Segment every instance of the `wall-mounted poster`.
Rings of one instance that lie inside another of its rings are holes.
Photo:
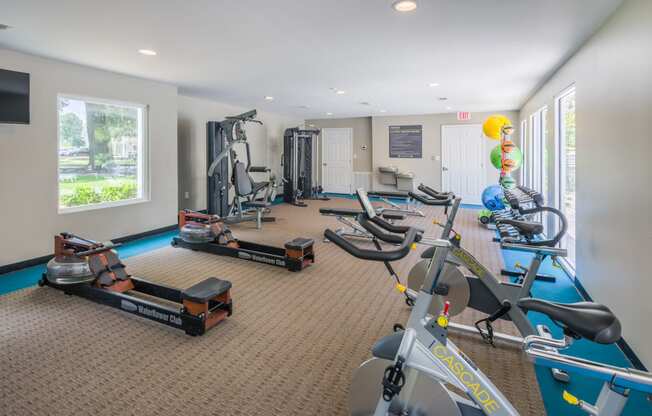
[[[389,126],[389,158],[422,158],[422,125],[408,125],[406,126]]]

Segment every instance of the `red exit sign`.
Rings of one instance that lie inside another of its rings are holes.
[[[457,120],[460,121],[466,121],[471,120],[471,113],[469,112],[457,112]]]

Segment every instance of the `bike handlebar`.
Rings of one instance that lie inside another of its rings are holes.
[[[408,195],[412,198],[426,205],[435,206],[450,206],[454,198],[454,195],[449,195],[442,199],[438,197],[433,197],[422,195],[412,192],[408,192]]]
[[[394,250],[383,251],[370,249],[363,249],[358,247],[329,229],[325,230],[324,235],[326,238],[350,254],[359,259],[375,261],[394,261],[404,258],[409,252],[417,237],[418,231],[414,228],[410,228],[402,241],[401,245]]]
[[[405,235],[412,227],[391,224],[377,216],[371,219],[370,220],[366,214],[362,214],[358,216],[357,220],[359,224],[375,237],[385,242],[396,244],[401,244],[405,237]],[[423,230],[413,227],[418,232],[414,242],[421,242]],[[389,233],[384,232],[382,230],[389,231]],[[396,234],[404,234],[401,236]]]

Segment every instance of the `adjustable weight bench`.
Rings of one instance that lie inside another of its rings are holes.
[[[425,216],[423,212],[415,208],[411,207],[412,198],[409,192],[395,191],[368,191],[367,196],[379,198],[383,202],[389,205],[392,208],[382,207],[377,207],[378,214],[389,211],[406,215],[423,217]],[[405,204],[402,206],[390,200],[392,199],[400,199],[405,200]]]
[[[358,209],[344,208],[320,208],[319,211],[321,215],[334,217],[345,226],[338,228],[335,232],[337,235],[342,237],[373,238],[371,234],[359,224],[357,223],[356,218],[364,212]],[[389,221],[399,221],[405,219],[405,215],[395,212],[388,212],[386,211],[379,214],[385,219]]]
[[[275,217],[264,216],[275,196],[275,184],[273,180],[260,182],[255,182],[248,172],[270,172],[269,168],[252,166],[248,168],[243,162],[236,161],[233,170],[233,182],[235,190],[235,197],[228,216],[224,218],[225,223],[229,224],[233,224],[246,221],[256,221],[257,230],[261,228],[263,222],[275,222]],[[257,196],[264,191],[264,197]],[[246,205],[247,209],[243,208],[243,199]],[[250,211],[254,211],[253,216]]]

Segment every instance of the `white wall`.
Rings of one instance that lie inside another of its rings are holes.
[[[226,116],[235,115],[251,110],[251,108],[243,108],[204,99],[179,95],[178,100],[178,124],[179,202],[180,208],[198,210],[207,209],[206,190],[207,177],[206,154],[206,122],[223,120]],[[279,181],[282,175],[281,162],[281,155],[283,151],[283,134],[285,129],[303,124],[303,120],[260,111],[257,118],[263,122],[263,126],[253,123],[247,123],[246,130],[251,150],[252,164],[270,167],[275,173]],[[188,199],[184,196],[188,191]],[[244,156],[244,146],[241,150]]]
[[[652,48],[648,45],[652,35],[652,0],[628,0],[575,56],[571,59],[526,103],[521,112],[522,119],[546,104],[549,108],[547,144],[550,156],[554,154],[554,100],[556,95],[573,83],[576,87],[577,175],[577,276],[594,300],[608,305],[619,317],[623,326],[623,336],[648,368],[652,366],[652,335],[650,328],[652,281],[647,263],[652,245],[652,192],[649,184],[652,179]],[[552,157],[548,169],[552,175],[556,161]]]
[[[469,121],[457,121],[456,113],[415,115],[407,116],[385,116],[372,118],[373,184],[375,190],[393,189],[379,183],[378,166],[395,166],[404,171],[412,171],[415,175],[415,185],[423,183],[436,189],[441,189],[441,127],[445,125],[466,124],[481,124],[491,114],[499,113],[505,115],[512,120],[516,130],[513,135],[514,140],[518,140],[519,134],[518,113],[513,111],[497,111],[490,113],[472,113]],[[389,158],[389,126],[396,125],[423,125],[423,157],[419,159]],[[498,172],[487,162],[487,183],[497,183],[498,177]],[[489,145],[487,153],[487,161],[489,161],[489,153],[494,143],[487,139]]]
[[[31,123],[27,125],[0,125],[0,216],[3,222],[3,237],[0,241],[0,266],[53,253],[53,235],[66,230],[100,240],[104,240],[138,233],[174,224],[176,220],[177,202],[176,136],[177,124],[177,87],[80,66],[0,49],[0,68],[31,73]],[[150,201],[138,204],[69,214],[58,214],[57,176],[57,96],[61,93],[140,103],[149,105]]]

